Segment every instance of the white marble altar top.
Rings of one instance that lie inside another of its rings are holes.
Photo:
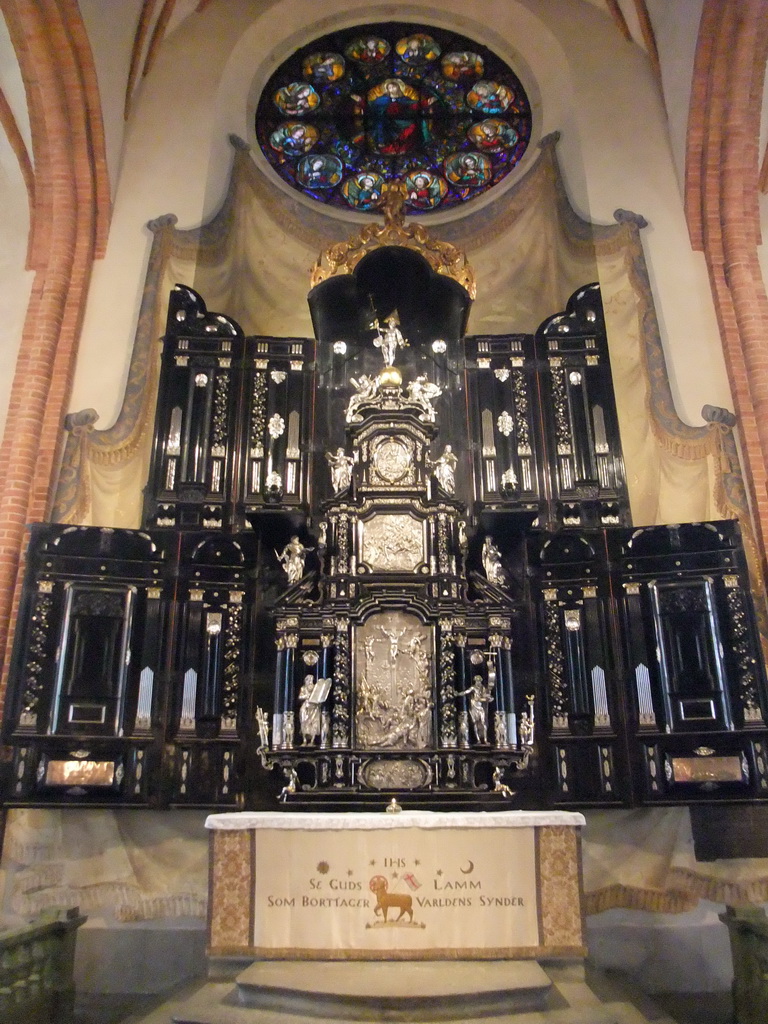
[[[500,828],[558,826],[580,827],[586,824],[582,813],[559,811],[525,811],[519,810],[484,812],[440,812],[404,810],[398,813],[374,812],[351,812],[329,813],[305,812],[238,812],[214,814],[207,816],[205,828],[218,830],[273,829],[300,830],[367,830],[401,828]]]

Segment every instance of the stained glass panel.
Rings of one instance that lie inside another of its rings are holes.
[[[477,197],[504,179],[520,160],[531,138],[531,111],[525,91],[511,68],[490,50],[465,37],[443,30],[396,23],[379,23],[331,33],[301,48],[280,66],[264,88],[256,113],[256,133],[260,147],[273,168],[285,182],[320,203],[360,211],[377,210],[383,200],[385,182],[405,182],[408,211],[414,213],[445,210]]]

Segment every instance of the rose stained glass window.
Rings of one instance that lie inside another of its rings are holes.
[[[513,70],[489,49],[450,31],[384,22],[329,34],[303,47],[278,68],[263,90],[256,112],[256,132],[260,148],[275,171],[291,186],[323,204],[364,212],[376,210],[382,204],[384,183],[398,180],[404,182],[410,214],[446,210],[479,196],[504,179],[520,160],[531,138],[531,116],[528,98]]]

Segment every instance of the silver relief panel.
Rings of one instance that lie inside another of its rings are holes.
[[[396,749],[425,749],[433,744],[433,687],[432,682],[433,642],[432,629],[414,616],[402,611],[390,611],[375,614],[355,630],[355,721],[358,745],[363,748]]]
[[[412,486],[416,481],[414,458],[414,444],[409,438],[398,436],[385,436],[372,442],[370,481],[373,485],[394,486]]]
[[[409,516],[408,514],[379,514],[361,523],[361,560],[373,571],[396,572],[410,572],[426,561],[423,523]]]

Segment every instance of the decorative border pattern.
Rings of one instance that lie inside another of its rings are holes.
[[[581,957],[586,955],[583,931],[580,836],[572,826],[535,826],[537,877],[541,942],[539,946],[502,948],[432,949],[426,953],[413,950],[398,951],[291,949],[264,948],[251,945],[255,870],[253,830],[216,830],[211,833],[210,858],[209,955],[262,957],[270,959],[341,960],[534,959],[543,955],[554,957]]]
[[[247,831],[211,832],[209,851],[209,953],[222,953],[227,950],[244,950],[249,944],[252,931],[253,873],[254,867],[252,852],[253,834]]]

